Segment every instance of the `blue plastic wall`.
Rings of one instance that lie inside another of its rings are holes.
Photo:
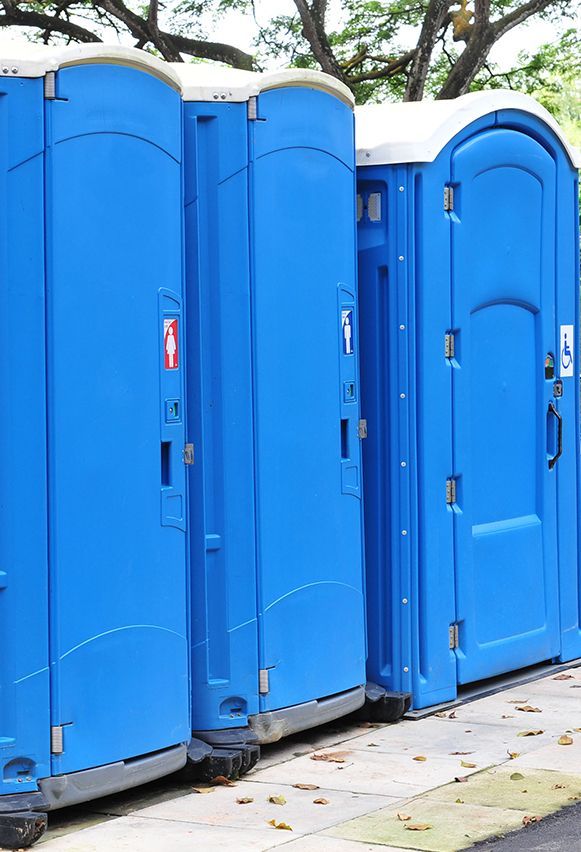
[[[416,709],[455,698],[459,684],[548,659],[570,660],[580,655],[578,503],[579,459],[579,391],[577,378],[564,378],[564,398],[552,400],[552,382],[544,381],[544,348],[558,348],[560,324],[574,324],[578,357],[579,321],[577,175],[561,146],[542,122],[513,110],[482,117],[452,140],[433,163],[359,168],[359,191],[366,200],[370,192],[381,192],[384,212],[381,223],[370,222],[365,213],[359,225],[363,416],[369,420],[369,438],[364,445],[369,654],[368,677],[391,689],[411,691]],[[497,556],[467,549],[487,502],[516,516],[529,514],[517,544],[510,544],[496,531]],[[536,267],[527,252],[527,234],[537,221],[527,225],[526,192],[531,210],[542,196],[543,254]],[[551,399],[563,417],[564,454],[552,472],[546,462],[555,449],[555,422],[544,414]],[[470,425],[470,394],[479,392],[495,402],[480,423]],[[497,483],[497,495],[469,492],[469,482],[476,471]],[[458,477],[458,504],[452,508],[445,503],[445,481],[451,474]],[[539,464],[532,497],[524,448],[538,453]],[[448,330],[456,332],[457,358],[445,359],[442,339]],[[442,201],[444,185],[456,184],[455,212],[445,213]],[[468,181],[493,182],[483,196],[468,195]],[[460,648],[450,651],[448,628],[459,621]],[[470,161],[470,145],[479,157],[485,135],[489,163]],[[510,550],[530,556],[523,564],[504,564]],[[474,317],[477,312],[491,324],[478,339]],[[522,206],[521,219],[511,220],[511,193]],[[507,271],[495,294],[489,291],[499,268]],[[503,232],[510,248],[501,264],[498,259]],[[520,439],[518,419],[530,406],[537,414],[522,421]],[[475,208],[487,214],[476,222],[467,215]],[[528,178],[519,161],[532,163]],[[539,274],[538,290],[532,289],[532,275]],[[514,450],[503,456],[503,440]],[[470,446],[477,434],[480,448]]]
[[[3,414],[0,448],[0,677],[0,747],[1,795],[36,789],[36,778],[50,775],[50,707],[49,682],[46,460],[44,231],[43,193],[44,175],[44,108],[42,80],[0,80],[0,173],[2,204],[0,208],[0,309],[4,320],[0,343],[0,403]]]
[[[192,604],[192,679],[194,731],[238,727],[259,711],[277,709],[350,689],[364,682],[363,582],[357,349],[345,356],[342,347],[342,311],[349,310],[356,325],[353,121],[352,110],[331,96],[307,89],[281,89],[258,96],[258,121],[247,121],[247,104],[185,104],[186,255],[189,340],[188,353],[188,433],[196,448],[196,463],[190,469]],[[269,668],[271,692],[258,700],[258,669]],[[342,635],[337,642],[336,615],[342,613]],[[304,626],[317,621],[317,630],[309,633]]]

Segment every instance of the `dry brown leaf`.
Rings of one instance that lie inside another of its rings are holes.
[[[555,790],[560,789],[566,789],[566,785],[562,784],[554,784],[551,789]]]
[[[407,821],[411,820],[412,816],[402,813],[397,813],[397,819],[400,821]]]
[[[527,704],[525,705],[515,707],[517,711],[527,712],[534,713],[539,713],[543,711],[539,708]]]
[[[438,712],[434,714],[434,715],[439,718],[448,718],[448,714],[445,712]]]
[[[375,743],[371,743],[367,744],[367,747],[379,747],[379,744]]]
[[[515,752],[507,751],[507,753],[510,759],[517,759],[520,755],[520,753]]]
[[[525,730],[527,731],[522,731],[517,734],[517,736],[522,737],[537,736],[542,734],[545,732],[542,730]]]
[[[477,766],[476,764],[469,762],[463,761],[463,760],[460,762],[462,767],[467,768],[476,768]]]
[[[286,800],[284,796],[282,795],[272,795],[268,797],[268,802],[272,804],[279,805],[284,805],[286,804]]]
[[[215,787],[209,786],[205,787],[194,787],[192,788],[195,793],[200,794],[205,794],[212,793],[215,791]]]
[[[460,776],[459,777],[455,777],[455,782],[462,783],[466,782],[468,781],[468,777]]]
[[[511,774],[510,779],[512,781],[517,781],[524,780],[524,775],[518,772],[514,772],[516,773]]]
[[[241,797],[236,799],[237,804],[248,804],[254,802],[254,799],[251,797]]]
[[[516,699],[512,700],[508,700],[506,703],[518,705],[521,704],[526,704],[528,703],[528,699]]]
[[[568,797],[568,800],[572,801],[576,801],[580,799],[581,797],[581,796],[572,796]]]
[[[302,790],[312,791],[315,790],[320,789],[319,786],[314,784],[297,783],[292,785],[295,788]]]
[[[449,715],[448,718],[451,719],[455,719],[456,717],[456,711],[452,711]]]
[[[558,744],[564,746],[573,744],[573,738],[567,735],[563,735],[558,739]]]
[[[463,800],[459,798],[455,800],[456,805],[457,804],[464,804],[464,800]]]
[[[310,756],[311,759],[317,761],[322,761],[340,763],[344,763],[351,752],[347,751],[339,751],[332,753],[330,752],[314,754]]]
[[[507,714],[503,715],[502,714],[501,718],[504,719],[514,718],[514,716],[509,714],[510,715],[505,715]]]
[[[275,819],[268,820],[268,824],[274,827],[275,829],[292,831],[291,826],[284,822],[277,823]]]
[[[413,760],[419,762],[423,762],[427,761],[427,758],[426,757],[422,755],[418,755],[418,756],[413,757]]]
[[[210,783],[214,786],[219,786],[234,787],[238,785],[233,781],[222,775],[220,775],[213,778]]]
[[[425,831],[433,827],[429,824],[419,823],[413,824],[409,823],[404,826],[405,829],[412,831]]]
[[[531,825],[531,824],[540,822],[542,818],[541,816],[531,816],[525,815],[523,818],[522,822],[525,827]]]
[[[460,755],[469,755],[475,753],[472,751],[454,751],[449,754],[453,756]]]
[[[560,681],[568,680],[570,679],[574,679],[574,676],[570,674],[565,673],[557,675],[553,679],[553,680]]]
[[[325,805],[329,804],[329,800],[325,798],[321,797],[314,799],[313,802],[314,804]]]

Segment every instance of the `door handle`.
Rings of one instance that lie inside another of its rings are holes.
[[[549,401],[548,412],[556,417],[558,426],[557,435],[557,452],[548,462],[548,466],[551,471],[554,468],[563,451],[563,421],[561,415],[553,403]]]

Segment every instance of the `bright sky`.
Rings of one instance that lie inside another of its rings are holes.
[[[528,24],[517,28],[503,37],[493,50],[491,59],[499,63],[503,70],[510,68],[520,51],[526,47],[529,51],[554,38],[555,32],[554,27],[547,21],[534,20]],[[252,52],[255,27],[252,15],[231,12],[215,25],[209,34],[213,39],[230,43],[248,52]],[[292,0],[254,0],[258,21],[266,22],[269,16],[295,13],[296,9]],[[16,28],[0,29],[0,45],[24,38],[25,31]],[[331,25],[336,26],[341,22],[341,0],[331,0],[329,18]],[[403,48],[414,45],[416,29],[410,27],[407,33],[401,35],[408,43],[402,44]],[[112,40],[117,41],[116,36],[112,32]],[[132,40],[127,37],[127,43],[131,44]]]

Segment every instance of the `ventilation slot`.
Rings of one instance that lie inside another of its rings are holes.
[[[370,194],[368,198],[368,217],[371,222],[380,222],[382,218],[381,199],[382,201],[381,193],[376,192]]]

